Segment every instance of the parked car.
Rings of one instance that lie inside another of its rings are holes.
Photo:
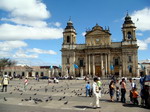
[[[49,77],[47,76],[42,76],[38,79],[49,79]]]
[[[86,78],[84,77],[76,77],[76,80],[84,80]]]

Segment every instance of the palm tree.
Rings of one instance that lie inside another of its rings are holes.
[[[13,60],[11,60],[8,58],[1,58],[0,61],[0,76],[2,76],[2,69],[3,71],[5,67],[8,67],[16,65],[17,62]]]

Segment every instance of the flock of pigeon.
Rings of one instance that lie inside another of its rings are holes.
[[[22,84],[20,83],[19,83],[16,85],[9,85],[8,90],[11,88],[14,88],[13,91],[9,91],[11,92],[7,93],[11,95],[16,93],[20,95],[21,99],[21,102],[29,102],[29,101],[34,103],[35,104],[43,103],[43,102],[47,103],[53,101],[53,100],[58,101],[63,101],[63,104],[66,105],[69,103],[69,99],[71,101],[70,97],[74,97],[75,96],[79,97],[81,96],[85,96],[85,85],[86,83],[82,85],[81,86],[79,89],[74,89],[70,86],[74,85],[70,82],[66,81],[63,82],[66,84],[60,86],[59,84],[53,85],[49,84],[51,85],[42,86],[40,85],[39,87],[35,86],[38,82],[35,83],[30,85],[29,83],[28,88],[28,90],[26,91],[24,91],[22,86],[17,86]],[[102,90],[102,94],[109,94],[108,88],[106,91],[105,85],[106,85],[104,82]],[[3,97],[4,102],[5,101],[8,101],[8,98],[5,97],[7,96]],[[45,93],[44,95],[45,97],[44,98],[42,97],[41,99],[41,93]],[[26,94],[30,94],[31,95],[27,98]],[[58,96],[56,95],[58,92]],[[59,95],[59,99],[58,97]]]

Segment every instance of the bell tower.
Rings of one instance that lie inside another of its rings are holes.
[[[127,12],[127,15],[126,15],[124,23],[122,28],[123,36],[123,42],[129,42],[130,44],[131,41],[134,42],[136,41],[136,32],[135,34],[136,29],[135,25],[132,21],[130,16],[129,16]]]
[[[68,20],[67,25],[65,29],[64,28],[63,37],[63,45],[67,45],[76,44],[76,33],[75,29],[71,20],[69,18],[69,22]]]

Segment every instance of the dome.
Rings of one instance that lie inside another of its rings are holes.
[[[97,24],[92,28],[93,30],[98,29],[103,30],[103,28]]]
[[[73,23],[70,18],[69,21],[68,20],[67,25],[65,29],[74,29],[75,31],[73,24]]]
[[[128,12],[125,18],[124,24],[133,24],[133,23],[130,16],[128,14]]]

